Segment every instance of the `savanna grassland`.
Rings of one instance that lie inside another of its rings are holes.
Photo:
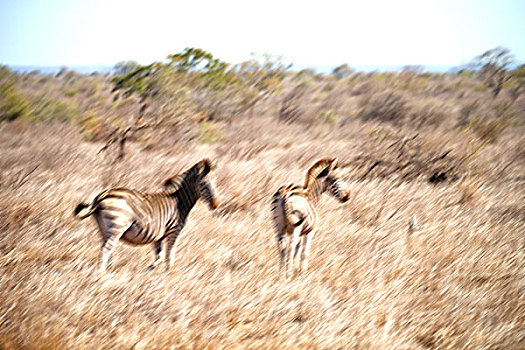
[[[277,61],[253,62],[234,69],[201,55],[214,65],[196,69],[180,54],[171,56],[171,64],[121,66],[117,76],[85,76],[67,70],[52,76],[38,73],[16,74],[3,68],[1,78],[0,121],[0,349],[174,348],[327,349],[518,349],[525,348],[525,98],[517,71],[498,90],[479,72],[425,73],[413,66],[397,73],[356,73],[344,65],[328,76],[310,71],[293,72]],[[212,176],[220,203],[215,212],[198,203],[185,226],[171,271],[147,269],[153,258],[152,247],[119,246],[106,276],[97,272],[101,241],[94,220],[77,221],[72,211],[80,201],[90,201],[106,187],[123,186],[146,191],[160,190],[163,179],[184,170],[205,156],[218,162]],[[279,273],[277,251],[270,210],[271,197],[280,185],[303,182],[306,169],[318,158],[337,157],[352,195],[344,205],[326,195],[320,202],[317,234],[313,240],[309,270],[289,279]]]

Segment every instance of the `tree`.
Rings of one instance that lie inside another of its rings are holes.
[[[206,104],[216,104],[217,97],[226,86],[234,81],[234,76],[228,69],[228,64],[216,58],[210,53],[198,48],[187,48],[182,52],[167,56],[168,62],[157,62],[144,66],[139,65],[132,61],[118,63],[115,67],[117,75],[113,79],[113,92],[117,93],[116,98],[123,97],[137,97],[140,103],[139,111],[137,116],[129,120],[126,127],[120,127],[112,133],[112,137],[103,148],[103,151],[115,143],[120,145],[120,152],[117,159],[123,159],[125,152],[124,148],[126,141],[133,138],[137,132],[145,129],[170,128],[178,125],[183,122],[183,116],[188,110],[189,105],[196,104],[199,109],[203,109]],[[190,96],[192,90],[194,96]]]
[[[120,76],[124,76],[130,73],[140,67],[140,66],[136,61],[130,60],[132,61],[122,61],[117,63],[113,68],[115,75]]]
[[[424,71],[424,66],[420,65],[406,65],[402,67],[401,72],[410,75],[421,75]]]
[[[237,74],[249,88],[255,88],[263,98],[273,94],[279,90],[279,86],[292,64],[285,64],[280,56],[273,56],[269,54],[265,54],[260,57],[258,57],[252,54],[252,60],[247,61],[237,66]]]
[[[169,62],[167,66],[172,68],[179,73],[185,73],[186,83],[194,85],[194,87],[203,87],[215,90],[222,90],[228,86],[236,83],[236,77],[232,72],[229,64],[216,58],[210,53],[204,50],[197,48],[186,48],[183,52],[175,54],[168,55]]]
[[[127,97],[134,94],[138,95],[143,103],[156,92],[155,86],[151,82],[150,76],[161,67],[161,63],[153,63],[146,66],[138,66],[126,74],[121,76],[117,76],[112,79],[114,86],[111,92],[122,92],[123,96]]]
[[[333,69],[332,74],[336,76],[338,78],[336,79],[341,79],[346,78],[351,75],[354,71],[347,63],[340,65],[337,67]]]
[[[144,118],[149,103],[151,103],[154,96],[158,95],[162,86],[156,83],[155,74],[165,66],[161,63],[156,62],[145,66],[138,65],[132,69],[130,65],[124,64],[119,67],[125,67],[121,72],[129,71],[125,74],[116,76],[111,80],[114,86],[112,92],[117,94],[114,99],[122,97],[138,96],[140,103],[140,107],[137,116],[129,119],[126,127],[117,127],[112,133],[105,146],[100,151],[107,150],[111,145],[115,143],[119,145],[119,153],[115,161],[123,159],[125,152],[125,144],[128,139],[133,138],[136,133],[141,130],[158,126],[161,123],[145,123]]]
[[[259,56],[252,54],[252,59],[244,62],[233,67],[233,72],[239,80],[242,91],[242,100],[240,104],[241,110],[253,110],[254,106],[259,102],[270,97],[279,91],[281,87],[281,83],[285,77],[287,72],[291,68],[291,64],[284,63],[282,57],[266,54]]]
[[[501,91],[506,81],[510,79],[511,75],[509,71],[511,67],[515,64],[514,58],[511,54],[509,50],[503,47],[496,47],[474,58],[472,64],[477,70],[478,68],[480,78],[484,81],[485,85],[492,90],[494,99]]]
[[[213,65],[214,59],[212,54],[208,52],[198,48],[186,48],[183,52],[175,54],[168,55],[167,59],[171,60],[169,64],[176,68],[177,71],[184,72],[192,71],[205,70],[210,66]]]
[[[525,64],[523,64],[517,68],[512,72],[511,77],[509,81],[509,89],[513,102],[525,91]]]

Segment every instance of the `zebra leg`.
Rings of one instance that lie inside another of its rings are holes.
[[[159,240],[155,242],[154,243],[154,248],[155,260],[149,268],[151,270],[155,269],[164,258],[165,251],[163,248],[163,240]]]
[[[114,250],[123,234],[131,227],[132,223],[128,215],[117,211],[110,211],[107,213],[98,213],[96,216],[96,220],[103,237],[103,241],[100,258],[99,267],[100,273],[105,273],[106,269]]]
[[[288,268],[293,276],[293,271],[295,267],[295,260],[297,256],[297,253],[300,248],[300,237],[301,227],[299,226],[294,228],[293,233],[290,238],[290,252],[289,252],[291,260],[288,267]]]
[[[167,236],[167,240],[166,259],[166,271],[169,272],[171,267],[171,261],[173,260],[176,249],[176,242],[179,235],[181,231],[181,229],[177,227],[177,228],[169,232]]]
[[[106,268],[114,250],[115,249],[122,234],[108,234],[104,240],[101,251],[100,263],[99,268],[100,272],[103,273],[106,271]]]
[[[283,267],[286,268],[286,257],[287,259],[286,252],[286,243],[284,239],[285,234],[283,230],[279,230],[279,231],[276,237],[277,241],[277,246],[279,257],[279,271],[281,272],[283,269]]]
[[[301,255],[302,260],[302,264],[301,269],[306,271],[307,269],[308,271],[308,262],[310,251],[310,247],[312,236],[313,238],[314,231],[311,231],[311,232],[303,236],[302,241],[303,239],[302,246],[303,244],[302,257]]]
[[[294,266],[294,270],[300,272],[301,270],[302,264],[302,260],[304,257],[304,247],[301,241],[302,239],[302,237],[300,235],[297,239],[296,258],[296,265]]]

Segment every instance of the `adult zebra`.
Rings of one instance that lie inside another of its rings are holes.
[[[104,191],[97,196],[91,204],[80,203],[74,210],[75,216],[81,219],[94,215],[103,239],[100,262],[100,270],[104,272],[107,264],[119,240],[123,240],[134,245],[154,244],[155,260],[149,269],[154,269],[166,255],[166,269],[169,271],[174,252],[173,248],[191,210],[199,198],[203,198],[208,202],[210,209],[215,209],[218,205],[217,199],[207,177],[214,167],[210,160],[205,159],[197,163],[184,173],[166,180],[164,184],[165,190],[155,193],[145,193],[123,188],[115,188]],[[167,239],[166,252],[163,246],[163,239]]]
[[[287,270],[294,267],[294,260],[299,254],[301,264],[298,269],[307,269],[311,240],[314,234],[317,214],[315,208],[322,194],[327,191],[341,202],[346,202],[349,198],[350,193],[346,186],[337,173],[337,160],[333,159],[322,159],[313,164],[307,172],[304,186],[295,185],[281,186],[273,196],[272,205],[273,218],[277,234],[277,246],[280,258],[280,270],[284,266]],[[287,234],[289,238],[289,243],[287,248],[284,238]]]

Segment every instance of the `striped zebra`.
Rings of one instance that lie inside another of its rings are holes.
[[[123,240],[131,244],[138,245],[153,243],[155,259],[149,269],[154,269],[166,255],[166,269],[169,270],[174,253],[175,244],[190,212],[199,198],[203,198],[208,202],[210,209],[215,209],[219,204],[207,176],[215,167],[207,158],[197,163],[184,173],[168,179],[164,183],[164,190],[156,193],[143,193],[133,190],[122,188],[117,188],[106,190],[99,194],[91,204],[80,203],[74,210],[75,216],[81,219],[94,215],[103,239],[100,262],[100,269],[103,273],[119,240]],[[166,250],[163,243],[166,238]]]
[[[341,202],[347,202],[350,194],[345,183],[340,179],[337,173],[337,159],[321,159],[311,166],[307,172],[304,186],[296,185],[281,186],[273,196],[272,210],[275,227],[277,231],[277,246],[280,258],[280,271],[284,267],[287,271],[295,268],[300,270],[308,268],[308,257],[310,249],[310,243],[315,231],[316,213],[316,206],[322,194],[326,191]],[[284,241],[286,234],[289,238],[287,247]],[[296,263],[300,266],[295,267],[294,260],[299,256]]]

